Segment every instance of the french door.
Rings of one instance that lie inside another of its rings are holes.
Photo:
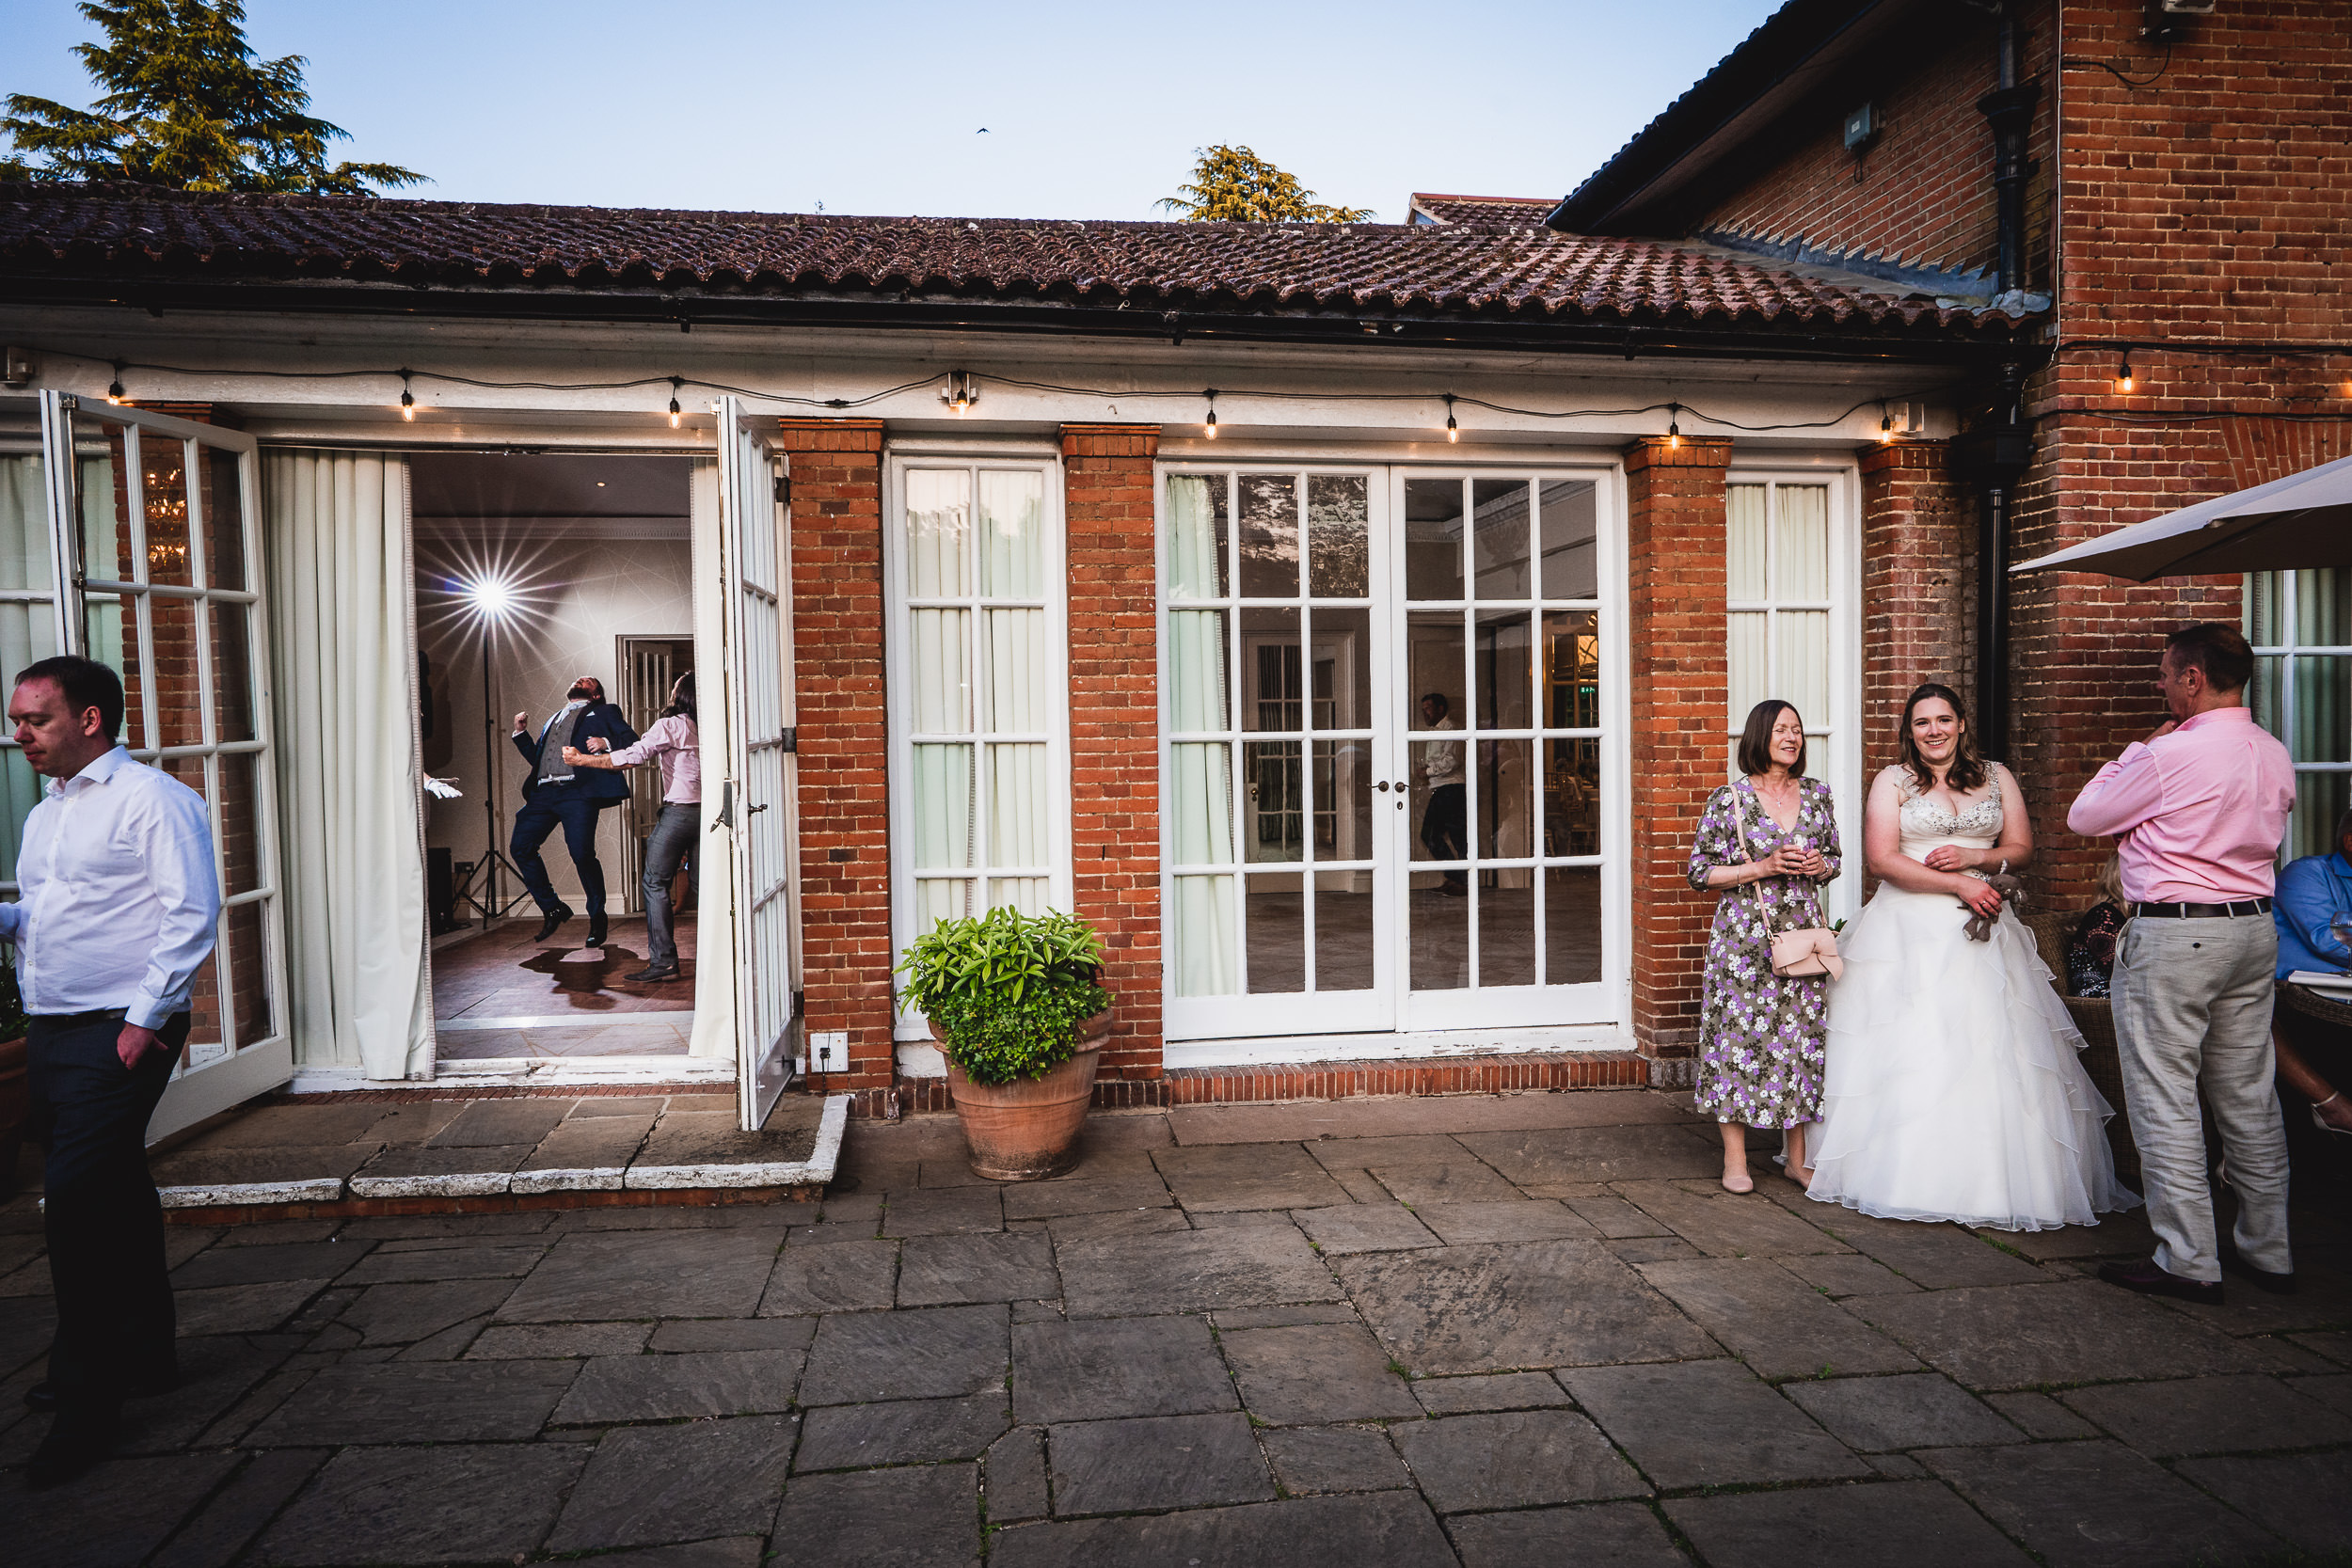
[[[56,650],[82,654],[115,668],[127,696],[121,738],[135,759],[154,766],[200,794],[207,807],[223,904],[215,948],[195,978],[189,1041],[148,1132],[151,1141],[274,1087],[292,1077],[272,730],[270,654],[256,446],[245,434],[50,391],[41,397],[45,537],[0,509],[0,531],[18,530],[7,553],[27,565],[1,614],[12,669]],[[30,810],[32,779],[11,744],[8,759],[10,807]],[[8,872],[22,812],[10,814]],[[49,611],[50,626],[38,629],[36,604]]]
[[[791,660],[789,532],[785,467],[736,397],[721,399],[718,415],[721,570],[726,645],[722,688],[725,762],[719,822],[729,830],[740,1126],[749,1132],[763,1125],[790,1077],[800,1025],[801,968],[798,880],[796,721]]]
[[[1185,467],[1166,470],[1161,491],[1165,884],[1168,1035],[1178,1039],[1615,1022],[1621,1010],[1622,938],[1607,915],[1622,895],[1612,805],[1624,784],[1609,757],[1621,737],[1615,542],[1602,526],[1601,476],[1539,471]]]

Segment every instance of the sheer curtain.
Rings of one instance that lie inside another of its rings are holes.
[[[1177,742],[1171,746],[1168,800],[1171,854],[1179,866],[1232,865],[1233,859],[1229,742]],[[1172,934],[1178,996],[1231,994],[1237,990],[1235,877],[1229,874],[1179,876],[1174,879]],[[1178,734],[1228,731],[1227,610],[1170,610],[1168,657],[1172,732]],[[1218,597],[1218,549],[1212,486],[1222,479],[1175,474],[1168,479],[1168,560],[1171,599]]]
[[[1820,734],[1832,725],[1829,675],[1831,580],[1828,488],[1818,484],[1730,484],[1726,494],[1726,599],[1736,607],[1727,615],[1728,726],[1736,735],[1755,703],[1777,697],[1796,705],[1810,733]]]
[[[263,478],[271,571],[278,719],[277,760],[286,834],[286,900],[294,1035],[298,1062],[358,1067],[377,1081],[430,1077],[433,1062],[415,678],[407,469],[404,461],[371,454],[276,452],[265,455]]]
[[[56,653],[55,590],[43,462],[38,454],[0,455],[0,589],[43,598],[0,600],[0,678],[10,679],[27,665]],[[39,799],[42,783],[12,744],[0,756],[0,881],[13,882],[23,824]]]

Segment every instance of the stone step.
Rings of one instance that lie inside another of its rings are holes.
[[[850,1097],[787,1096],[758,1133],[739,1131],[732,1097],[703,1093],[639,1096],[538,1094],[456,1097],[443,1090],[283,1097],[235,1115],[150,1161],[169,1221],[198,1226],[262,1220],[640,1205],[707,1204],[818,1198],[835,1174]]]

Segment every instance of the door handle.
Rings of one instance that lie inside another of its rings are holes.
[[[768,803],[752,804],[745,807],[745,816],[755,815],[768,809]]]
[[[1375,784],[1374,787],[1377,790],[1383,792],[1387,792],[1391,786],[1388,781],[1379,781]]]

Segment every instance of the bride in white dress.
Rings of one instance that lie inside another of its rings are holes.
[[[1984,879],[2022,867],[2032,856],[2031,827],[2015,780],[2000,764],[1977,757],[1955,692],[1931,683],[1906,702],[1897,764],[1872,783],[1864,823],[1868,868],[1883,885],[1839,938],[1846,973],[1829,988],[1824,1102],[1808,1196],[1883,1218],[1952,1221],[2014,1231],[2096,1223],[2095,1214],[2137,1205],[2140,1199],[2118,1184],[2103,1124],[2113,1114],[2075,1057],[2083,1043],[2026,927]],[[1989,942],[1969,941],[1963,930],[1972,911],[1999,914]]]

